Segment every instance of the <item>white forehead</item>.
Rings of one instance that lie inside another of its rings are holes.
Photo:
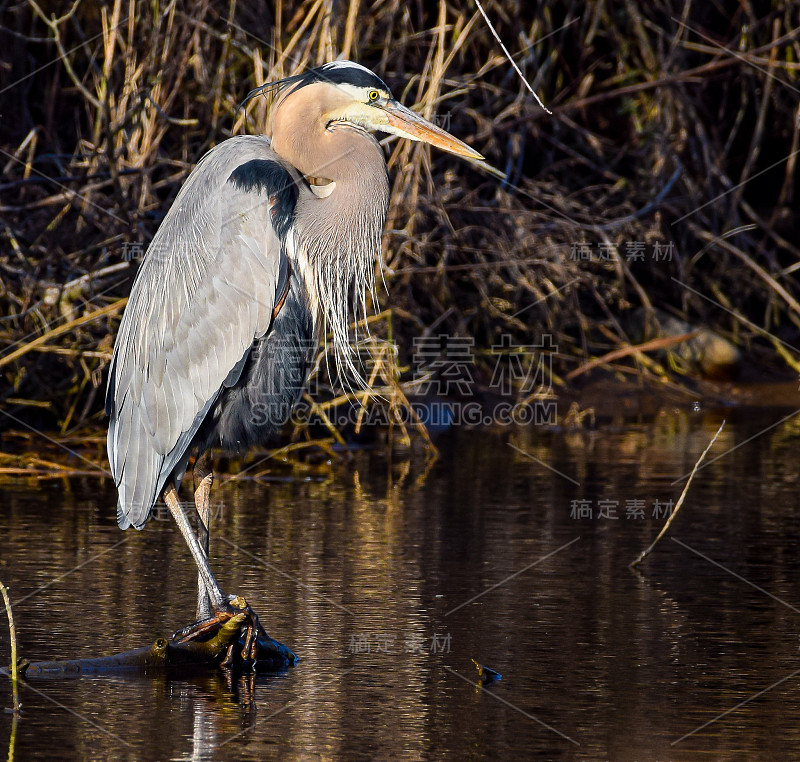
[[[356,101],[367,101],[369,92],[378,89],[374,86],[368,87],[357,86],[346,83],[330,83],[340,91],[347,94],[348,97]]]

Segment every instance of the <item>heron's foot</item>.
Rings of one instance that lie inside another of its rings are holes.
[[[171,640],[178,645],[193,644],[205,652],[209,660],[216,660],[224,669],[278,669],[295,664],[299,659],[288,647],[270,637],[263,628],[256,614],[243,598],[232,595],[225,608],[206,618],[176,632]]]

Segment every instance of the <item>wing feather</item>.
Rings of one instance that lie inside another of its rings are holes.
[[[281,272],[282,244],[272,222],[270,208],[276,191],[292,187],[295,201],[297,175],[270,150],[268,138],[244,135],[224,142],[208,153],[189,176],[152,241],[136,279],[119,329],[109,376],[107,407],[110,417],[108,455],[119,494],[118,519],[121,526],[143,527],[168,478],[181,478],[192,439],[232,372],[237,378],[254,338],[263,336],[270,324]]]

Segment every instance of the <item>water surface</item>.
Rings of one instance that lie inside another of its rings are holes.
[[[429,468],[421,455],[358,453],[350,464],[283,481],[229,481],[215,488],[216,518],[211,560],[225,588],[247,596],[271,634],[297,650],[303,661],[284,673],[228,682],[222,674],[179,677],[106,676],[32,682],[21,690],[25,709],[14,736],[13,759],[443,759],[505,758],[630,759],[789,758],[800,754],[800,536],[797,451],[800,423],[787,409],[735,410],[667,536],[637,573],[627,566],[658,533],[690,470],[721,422],[722,412],[688,408],[663,408],[653,421],[609,421],[594,431],[520,430],[451,432],[439,440],[441,458]],[[86,477],[60,481],[19,480],[0,482],[0,576],[11,588],[22,653],[31,660],[91,656],[139,647],[192,621],[195,578],[190,557],[171,521],[152,521],[144,532],[117,530],[109,482]],[[503,680],[481,689],[471,658],[502,672]],[[11,737],[11,716],[0,715],[0,755]],[[6,662],[9,636],[2,627],[0,653]],[[0,704],[10,703],[3,683]]]

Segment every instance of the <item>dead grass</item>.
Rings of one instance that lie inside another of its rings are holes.
[[[621,359],[645,375],[675,381],[670,369],[631,335],[633,310],[659,308],[730,337],[752,364],[796,373],[800,365],[800,305],[796,217],[800,5],[776,2],[761,14],[745,3],[723,13],[721,4],[628,0],[623,4],[506,0],[483,3],[518,66],[554,114],[546,116],[509,65],[473,3],[309,0],[268,4],[117,1],[107,6],[76,2],[55,19],[45,5],[26,0],[3,12],[0,144],[0,339],[3,407],[15,417],[64,434],[102,421],[102,387],[116,325],[137,265],[124,260],[149,241],[189,169],[211,146],[235,133],[263,129],[267,103],[258,98],[236,117],[237,103],[255,86],[345,54],[373,68],[402,100],[479,149],[506,179],[415,144],[390,141],[388,153],[393,189],[384,247],[387,293],[378,295],[387,319],[375,320],[376,380],[390,405],[403,405],[412,336],[443,333],[474,338],[487,351],[507,333],[514,344],[531,345],[548,332],[557,346],[555,383],[579,369]],[[315,402],[319,416],[346,398],[326,384]],[[402,354],[390,359],[379,340],[398,342]],[[645,260],[630,260],[628,245],[643,243]],[[671,251],[670,261],[654,261],[655,247]],[[581,245],[590,246],[591,260],[580,259]]]

